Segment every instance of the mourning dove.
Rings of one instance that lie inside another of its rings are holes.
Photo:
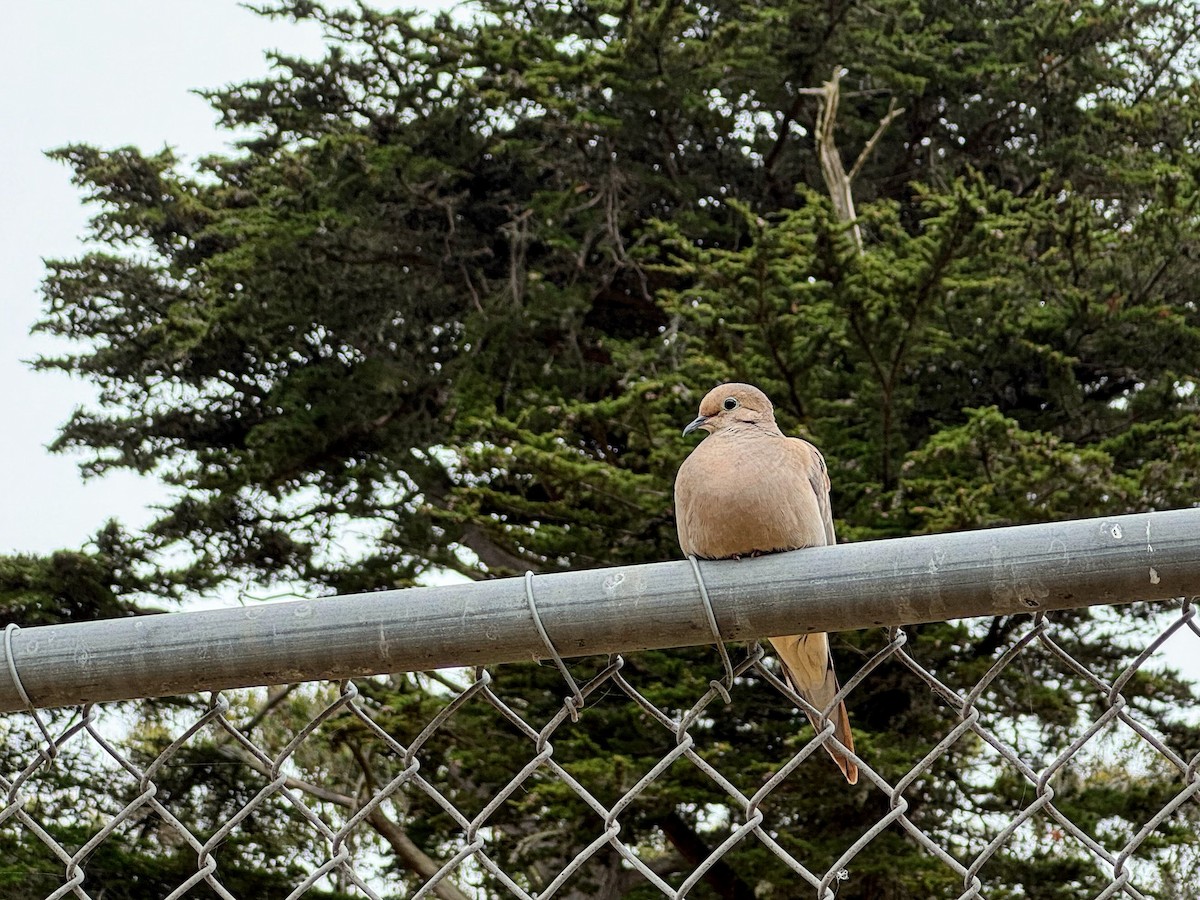
[[[726,383],[710,391],[700,403],[699,416],[684,429],[685,435],[699,429],[710,433],[681,464],[675,483],[675,508],[680,545],[685,554],[707,559],[734,558],[836,543],[829,499],[830,484],[823,456],[810,442],[784,435],[776,424],[772,403],[762,391],[748,384]],[[769,637],[796,692],[818,710],[825,710],[833,719],[835,737],[852,752],[853,741],[845,705],[840,701],[834,711],[826,710],[839,689],[826,633]],[[827,749],[851,785],[857,783],[858,769],[854,762],[826,744]],[[810,714],[814,726],[820,732],[824,724]]]

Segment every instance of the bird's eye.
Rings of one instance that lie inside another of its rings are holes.
[[[737,399],[733,397],[727,397],[723,402],[722,406],[725,410],[729,411],[738,407],[739,403]]]

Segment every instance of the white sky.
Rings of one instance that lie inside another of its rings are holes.
[[[217,87],[268,73],[264,50],[277,49],[296,55],[317,55],[323,45],[317,28],[264,19],[228,0],[54,0],[8,5],[0,38],[0,269],[0,469],[0,554],[78,547],[111,516],[135,526],[150,519],[146,506],[165,496],[158,483],[123,473],[82,483],[75,459],[44,449],[75,407],[89,403],[96,393],[87,383],[54,372],[33,373],[23,361],[56,348],[48,338],[31,336],[28,329],[39,316],[42,259],[78,256],[89,215],[67,167],[44,158],[43,151],[77,141],[108,147],[133,145],[151,153],[169,144],[187,159],[227,148],[231,135],[215,129],[216,114],[192,89]]]

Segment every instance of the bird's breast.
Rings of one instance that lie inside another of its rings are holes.
[[[740,437],[732,441],[719,433],[706,438],[682,464],[676,483],[676,509],[681,545],[686,553],[713,559],[825,544],[825,530],[810,476],[787,451],[786,437]]]

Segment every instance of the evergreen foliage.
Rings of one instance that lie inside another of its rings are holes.
[[[74,145],[54,151],[97,209],[90,236],[105,249],[50,263],[42,330],[74,340],[77,351],[38,364],[83,375],[102,387],[101,404],[73,415],[54,446],[88,451],[90,473],[129,467],[175,486],[175,502],[144,535],[107,531],[97,555],[0,561],[1,609],[26,623],[126,613],[137,591],[175,597],[235,578],[285,579],[340,593],[410,585],[442,569],[473,578],[677,558],[670,483],[691,442],[679,435],[706,389],[722,379],[753,381],[774,398],[784,430],[810,437],[828,457],[840,535],[856,539],[1193,505],[1200,480],[1200,214],[1199,11],[1194,3],[889,0],[874,3],[485,0],[451,17],[282,0],[263,14],[322,22],[331,42],[322,60],[275,57],[270,77],[208,93],[224,124],[250,130],[235,152],[187,166],[170,154]],[[1027,803],[1027,785],[976,744],[960,740],[908,796],[910,819],[946,845],[996,830]],[[679,763],[623,815],[624,833],[667,878],[690,872],[741,816],[717,786]],[[826,866],[889,808],[877,791],[846,788],[828,760],[814,758],[770,796],[768,825],[787,849]],[[1099,710],[1084,679],[1033,650],[992,684],[980,708],[1009,722],[1031,756],[1049,763]],[[901,666],[884,666],[847,701],[862,755],[895,781],[957,723]],[[493,857],[534,890],[604,827],[552,778],[540,778],[496,813]],[[603,697],[555,738],[555,757],[605,802],[615,801],[671,748],[631,704]],[[734,705],[693,727],[701,752],[750,794],[809,733],[800,715],[753,682],[739,687]],[[1102,842],[1119,845],[1173,794],[1172,781],[1130,757],[1095,760],[1060,777],[1055,800]],[[533,752],[489,706],[466,705],[429,747],[424,764],[449,773],[459,808],[478,812]],[[1093,897],[1108,878],[1079,848],[1050,835],[1032,847],[1015,841],[983,869],[996,897]],[[857,859],[840,898],[957,897],[962,884],[895,830]],[[307,780],[349,797],[400,772],[367,731],[342,721],[315,734],[297,765]],[[949,684],[973,684],[1025,621],[1002,619],[912,628],[911,651]],[[836,138],[849,165],[893,106],[903,108],[854,173],[862,252],[831,205],[814,149],[818,86],[844,65]],[[435,805],[416,799],[369,821],[398,884],[420,883],[422,866],[442,858],[457,829]],[[194,769],[162,786],[202,832],[259,782],[212,764],[230,751],[211,741],[192,746]],[[287,860],[306,857],[305,840],[264,825],[221,851],[222,871],[245,872],[247,896],[285,896]],[[643,653],[628,661],[629,679],[665,709],[687,709],[717,671],[710,652]],[[1063,618],[1068,649],[1109,681],[1139,647],[1139,609]],[[752,841],[738,846],[692,894],[697,897],[793,897],[795,877]],[[364,699],[398,740],[412,740],[446,696],[437,679],[415,676],[363,682]],[[1200,748],[1200,735],[1173,712],[1194,693],[1170,674],[1141,673],[1125,692],[1187,758]],[[508,665],[495,672],[497,691],[541,724],[560,706],[562,686],[554,669]],[[1167,896],[1196,872],[1193,834],[1160,831],[1147,883]],[[601,852],[564,897],[651,897],[657,892]],[[321,688],[283,693],[255,739],[280,746],[319,707]],[[175,860],[113,835],[114,871],[147,866],[146,887],[111,896],[153,897]],[[170,709],[146,703],[132,741],[147,753],[169,742]],[[0,896],[27,896],[29,848],[4,849]],[[834,650],[847,668],[881,645],[878,633],[839,635]],[[481,872],[483,894],[504,891]]]

